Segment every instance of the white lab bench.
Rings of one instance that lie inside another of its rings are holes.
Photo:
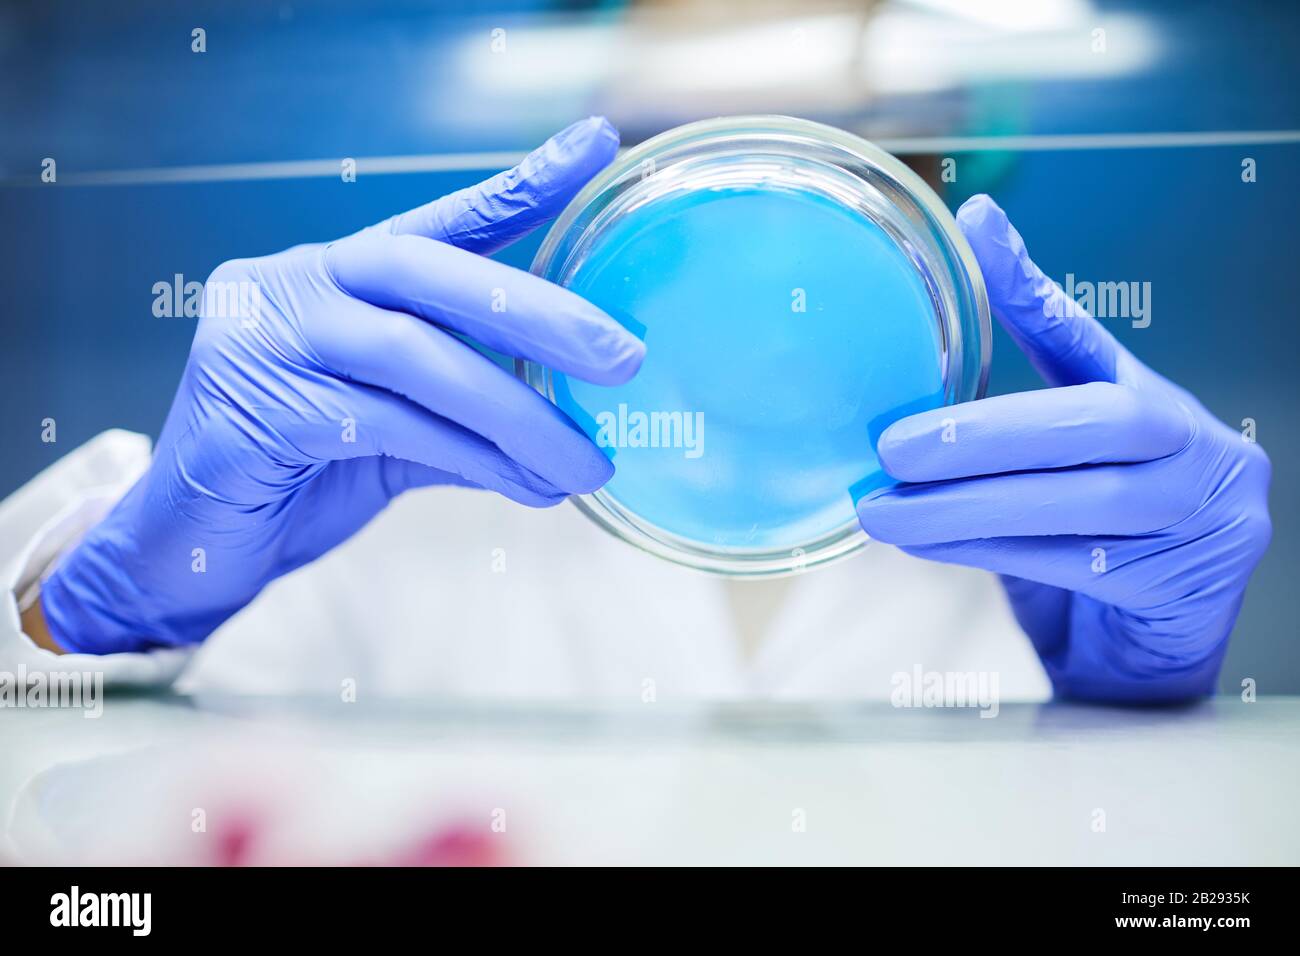
[[[405,843],[448,825],[497,843],[499,861],[512,863],[1165,864],[1300,864],[1300,698],[1219,699],[1170,710],[1003,703],[992,720],[973,709],[897,709],[885,704],[650,704],[629,708],[407,701],[165,696],[109,696],[98,719],[67,709],[0,710],[0,806],[5,827],[0,857],[16,862],[213,862],[213,844],[235,819],[257,821],[257,846],[243,858],[250,862],[343,862],[392,858]]]

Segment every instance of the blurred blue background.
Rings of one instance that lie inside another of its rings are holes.
[[[1292,289],[1300,201],[1297,141],[1252,142],[1249,134],[1300,129],[1300,5],[1293,3],[1121,3],[1056,0],[835,2],[479,3],[374,2],[48,2],[0,5],[0,282],[6,294],[0,367],[0,494],[7,494],[75,445],[114,425],[157,435],[186,355],[194,319],[154,317],[152,286],[177,274],[200,282],[220,261],[331,238],[480,178],[493,159],[445,154],[523,151],[578,117],[603,112],[623,131],[625,146],[681,122],[733,112],[776,112],[829,121],[890,145],[932,180],[953,209],[972,192],[990,191],[1011,214],[1041,266],[1060,279],[1151,282],[1151,325],[1143,330],[1114,319],[1107,324],[1139,357],[1189,388],[1234,428],[1250,417],[1274,463],[1274,543],[1251,587],[1221,684],[1230,693],[1251,676],[1263,692],[1300,692],[1297,610],[1300,517],[1292,489],[1300,473],[1299,393],[1290,365],[1300,351]],[[1032,371],[999,329],[991,385],[995,393],[1038,387]],[[196,170],[167,183],[158,168],[322,161],[288,169]],[[438,172],[367,173],[366,157],[408,157],[398,167],[441,167]],[[1166,133],[1210,134],[1219,145],[1167,145]],[[541,237],[535,235],[501,257],[526,266]],[[944,156],[957,158],[957,182],[944,185],[935,175]],[[1145,146],[1116,148],[1111,134],[1154,134]],[[341,157],[358,158],[359,179],[345,184],[337,173]],[[1243,184],[1240,165],[1247,156],[1257,161],[1258,181]],[[41,163],[56,160],[58,183],[40,184]],[[58,442],[40,441],[44,418],[57,420]],[[206,53],[191,50],[194,28],[206,30]],[[1013,149],[986,142],[1009,135]]]

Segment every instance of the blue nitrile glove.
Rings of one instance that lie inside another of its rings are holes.
[[[452,334],[457,331],[503,354],[524,357],[598,384],[621,384],[637,371],[644,352],[643,344],[595,306],[554,284],[484,257],[549,220],[615,155],[619,136],[606,121],[594,118],[567,128],[508,172],[330,244],[297,247],[269,257],[223,263],[210,278],[192,352],[149,470],[102,523],[95,527],[42,586],[41,599],[51,634],[67,651],[105,653],[198,643],[271,581],[321,555],[360,529],[396,495],[415,486],[454,484],[488,488],[526,505],[543,506],[598,488],[613,474],[610,460],[567,417],[541,395]]]
[[[870,536],[926,558],[1000,572],[1020,624],[1034,643],[1059,696],[1130,703],[1181,699],[1211,693],[1250,574],[1266,549],[1271,533],[1267,504],[1270,464],[1263,450],[1210,415],[1193,396],[1143,365],[1030,261],[1021,237],[988,196],[976,196],[963,206],[956,217],[983,270],[993,311],[1052,389],[985,399],[916,415],[894,423],[877,444],[885,470],[905,484],[869,496],[858,504],[860,520]]]

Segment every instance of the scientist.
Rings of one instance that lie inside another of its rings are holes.
[[[888,698],[900,672],[994,673],[1003,697],[1162,702],[1211,693],[1250,574],[1269,542],[1267,455],[1209,414],[1194,397],[1143,365],[1031,262],[1019,234],[987,196],[967,201],[957,217],[983,271],[994,314],[1052,388],[938,409],[895,422],[877,443],[883,467],[903,483],[858,502],[859,519],[874,541],[860,558],[771,585],[726,583],[676,568],[608,538],[573,509],[542,510],[609,480],[612,462],[556,408],[456,335],[602,385],[636,375],[645,346],[599,309],[566,290],[486,257],[551,219],[617,151],[617,132],[594,118],[567,128],[510,171],[334,242],[220,265],[210,283],[259,289],[255,315],[205,314],[153,457],[140,436],[110,431],[59,461],[0,506],[0,528],[12,597],[0,637],[0,668],[97,669],[112,683],[168,683],[246,691],[610,698],[633,701],[742,696]],[[958,442],[939,441],[944,419],[955,419]]]

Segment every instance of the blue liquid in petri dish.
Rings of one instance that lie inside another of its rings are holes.
[[[855,521],[854,494],[890,483],[874,455],[875,438],[896,418],[943,405],[942,343],[930,294],[921,275],[899,246],[872,220],[817,194],[781,188],[738,186],[678,194],[653,201],[629,214],[598,238],[567,285],[645,338],[646,361],[633,381],[615,388],[596,386],[556,373],[552,378],[555,400],[611,456],[617,471],[604,490],[619,505],[665,532],[718,549],[800,548]]]

